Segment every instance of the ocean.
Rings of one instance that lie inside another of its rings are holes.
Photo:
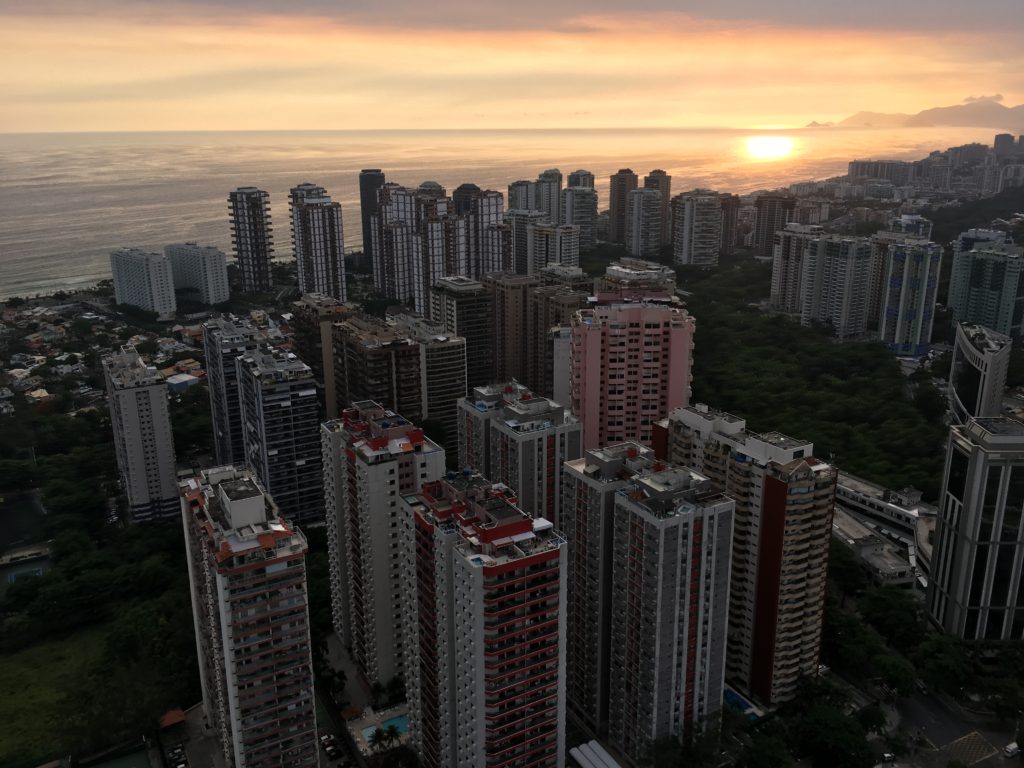
[[[343,207],[346,247],[360,248],[361,234],[358,200],[358,174],[361,168],[382,167],[389,181],[415,186],[426,180],[438,181],[450,191],[465,181],[505,192],[509,181],[535,178],[540,171],[557,166],[565,175],[579,167],[594,172],[601,206],[607,206],[608,175],[629,166],[641,176],[658,167],[673,175],[673,194],[700,186],[741,193],[843,174],[850,158],[917,159],[933,151],[973,141],[990,144],[995,131],[983,128],[871,129],[810,128],[790,131],[757,131],[728,129],[226,132],[0,134],[0,298],[32,295],[86,286],[109,277],[109,251],[123,246],[159,249],[172,242],[195,241],[231,252],[227,196],[237,186],[256,186],[270,191],[277,258],[290,256],[287,205],[287,189],[306,180],[322,185]],[[785,159],[755,160],[746,151],[747,139],[764,135],[790,137],[794,149]]]

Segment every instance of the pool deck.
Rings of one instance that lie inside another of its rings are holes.
[[[368,742],[363,736],[363,730],[367,728],[381,728],[383,722],[393,718],[408,714],[408,705],[401,704],[378,712],[369,707],[364,710],[362,717],[348,722],[347,727],[358,749],[365,755],[371,755],[373,751]],[[398,744],[407,744],[408,733],[403,733]]]

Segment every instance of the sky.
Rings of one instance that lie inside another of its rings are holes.
[[[911,112],[998,93],[1008,106],[1024,102],[1024,35],[1019,0],[707,0],[475,0],[21,0],[0,0],[0,132],[148,130],[674,127],[782,128],[841,119],[858,111]]]

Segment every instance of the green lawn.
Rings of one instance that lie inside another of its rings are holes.
[[[0,731],[0,765],[31,766],[59,756],[61,729],[58,706],[65,686],[79,670],[94,663],[102,653],[106,627],[101,625],[74,633],[61,639],[43,642],[17,653],[0,655],[0,699],[0,721],[4,724]],[[91,702],[83,701],[80,706],[89,707]]]

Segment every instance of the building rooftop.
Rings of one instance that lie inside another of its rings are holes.
[[[996,353],[1012,344],[1012,339],[1008,336],[1002,334],[978,324],[960,323],[958,329],[966,338],[976,350],[984,354]]]
[[[119,351],[103,357],[103,365],[110,379],[117,389],[125,389],[165,383],[156,367],[146,365],[133,345],[126,345],[121,347]]]
[[[321,429],[327,432],[345,433],[346,440],[353,451],[368,463],[380,463],[405,454],[416,452],[424,453],[443,450],[440,446],[425,436],[422,429],[409,420],[373,401],[358,401],[342,411],[339,419],[323,422]]]
[[[617,493],[661,518],[674,517],[690,513],[697,506],[703,507],[729,499],[709,478],[689,468],[669,465],[657,461],[650,469],[642,471],[628,484]]]

